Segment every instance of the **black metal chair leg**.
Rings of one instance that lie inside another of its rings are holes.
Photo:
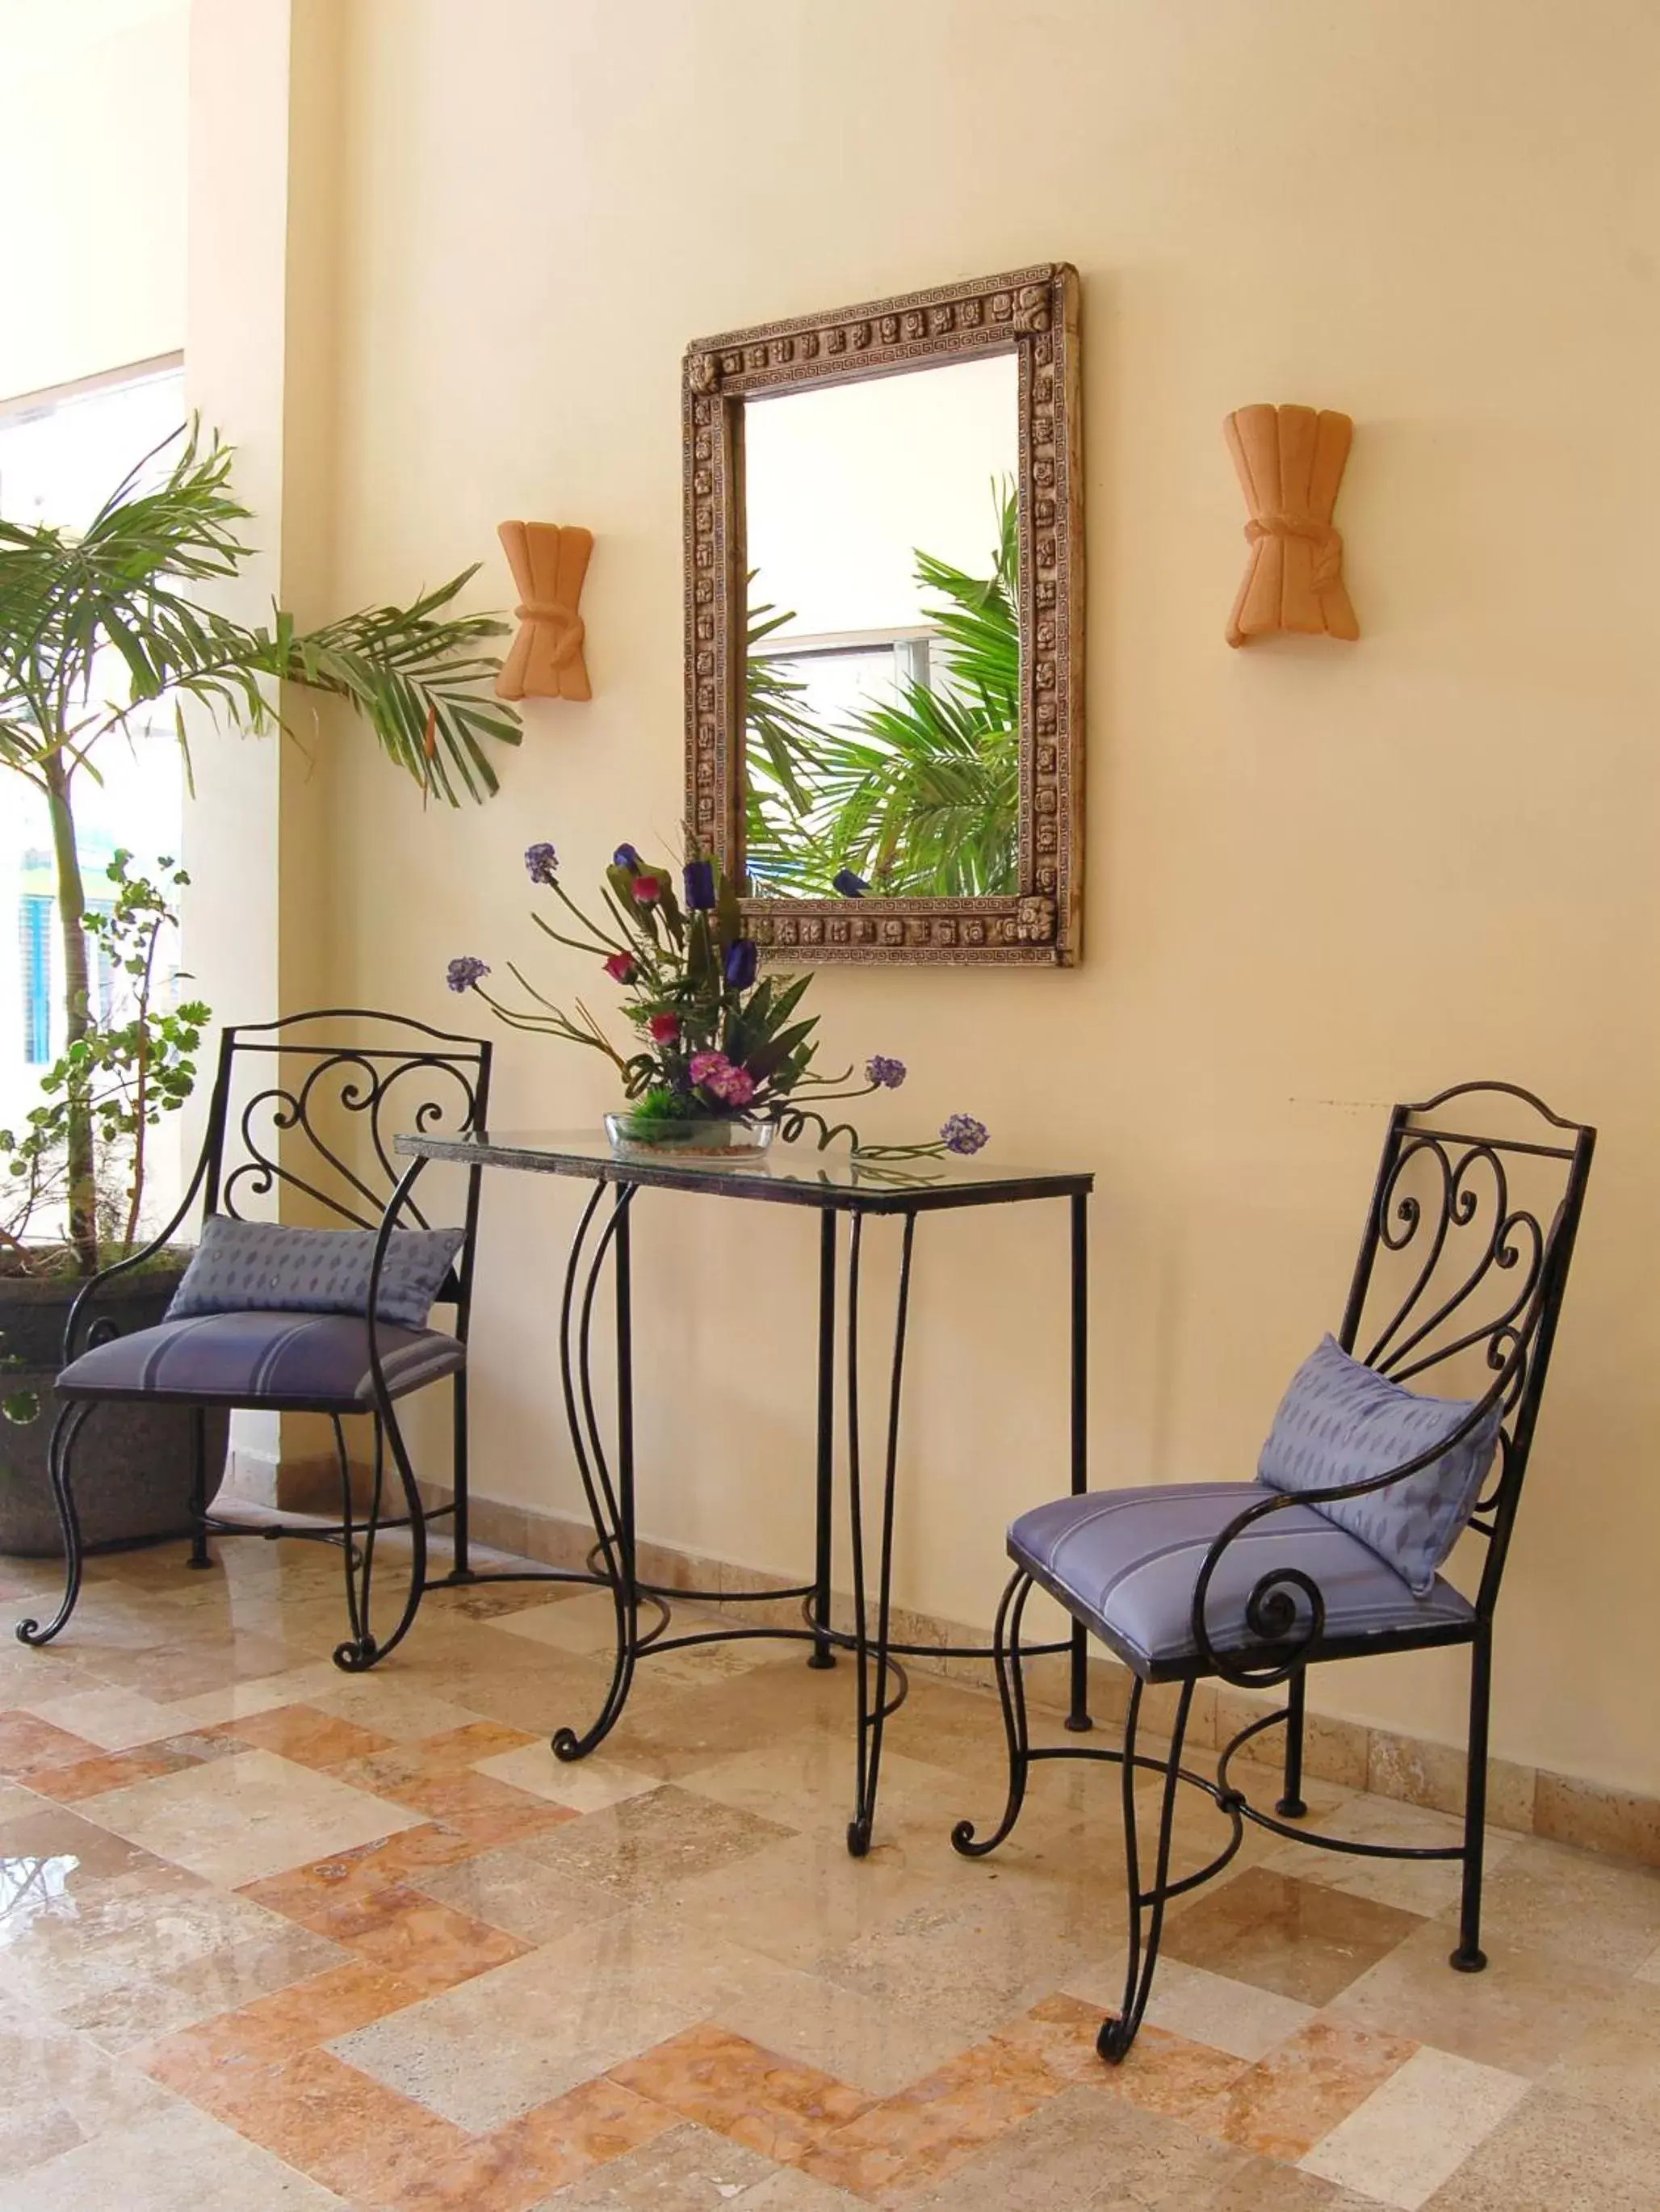
[[[1169,1866],[1182,1751],[1195,1686],[1191,1679],[1183,1682],[1161,1790],[1160,1812],[1153,1886],[1145,1892],[1141,1887],[1138,1826],[1135,1795],[1137,1735],[1143,1684],[1138,1676],[1133,1680],[1126,1719],[1121,1772],[1124,1810],[1129,1925],[1124,1997],[1120,2013],[1104,2021],[1097,2039],[1098,2052],[1107,2063],[1120,2063],[1136,2040],[1149,1997],[1160,1951],[1166,1905],[1170,1896]]]
[[[370,1522],[366,1536],[364,1589],[366,1632],[373,1650],[374,1664],[385,1660],[403,1641],[414,1625],[427,1583],[428,1549],[426,1515],[415,1474],[397,1416],[395,1403],[388,1403],[376,1425],[376,1445]],[[375,1638],[368,1613],[369,1577],[376,1534],[380,1521],[385,1462],[388,1450],[403,1492],[403,1516],[408,1524],[410,1545],[409,1572],[403,1607],[391,1634],[381,1639]]]
[[[48,1449],[48,1474],[64,1541],[65,1561],[65,1591],[56,1614],[44,1627],[32,1616],[18,1621],[15,1629],[18,1640],[31,1646],[42,1646],[54,1639],[70,1619],[78,1600],[83,1576],[83,1544],[70,1480],[70,1455],[76,1440],[92,1410],[91,1401],[81,1401],[64,1406],[57,1417]]]
[[[1088,1194],[1078,1193],[1069,1199],[1071,1325],[1070,1364],[1070,1421],[1071,1493],[1076,1497],[1087,1492],[1088,1471],[1087,1432],[1088,1301]],[[1075,1622],[1071,1630],[1069,1666],[1070,1685],[1069,1707],[1063,1725],[1071,1733],[1088,1732],[1094,1726],[1088,1707],[1088,1649],[1087,1631],[1081,1623]]]
[[[191,1492],[190,1498],[191,1547],[188,1565],[196,1570],[210,1569],[215,1564],[207,1541],[206,1408],[197,1406],[190,1407],[191,1437]]]
[[[1287,1723],[1283,1775],[1283,1792],[1275,1807],[1281,1816],[1292,1820],[1306,1817],[1308,1808],[1302,1796],[1302,1771],[1305,1727],[1306,1670],[1300,1668],[1290,1677],[1287,1687]]]
[[[1024,1685],[1021,1632],[1025,1607],[1033,1584],[1024,1571],[1017,1571],[1006,1587],[999,1605],[994,1632],[995,1666],[1009,1752],[1009,1774],[1005,1808],[994,1832],[977,1842],[974,1823],[967,1819],[958,1822],[950,1833],[953,1846],[960,1855],[980,1858],[997,1849],[1012,1832],[1022,1807],[1030,1765],[1030,1745]]]
[[[336,1651],[335,1662],[348,1672],[367,1663],[366,1626],[359,1595],[358,1570],[360,1563],[357,1547],[349,1455],[341,1417],[336,1415],[331,1418],[341,1497],[341,1534],[346,1604],[350,1636]],[[343,1651],[352,1655],[349,1663],[340,1656]]]
[[[392,1401],[389,1398],[376,1414],[373,1429],[374,1449],[369,1510],[364,1526],[357,1607],[353,1636],[336,1649],[333,1660],[344,1672],[360,1672],[384,1661],[407,1636],[415,1620],[427,1584],[427,1551],[426,1518],[413,1466],[404,1443]],[[411,1551],[409,1573],[403,1608],[391,1633],[383,1638],[376,1637],[373,1625],[372,1595],[376,1542],[382,1516],[388,1449],[403,1497],[403,1517],[409,1528]],[[348,1589],[352,1568],[348,1501],[347,1536]]]
[[[1449,1958],[1456,1971],[1471,1973],[1481,1971],[1488,1963],[1479,1942],[1483,1875],[1491,1668],[1491,1641],[1484,1629],[1471,1648],[1471,1683],[1459,1945]]]

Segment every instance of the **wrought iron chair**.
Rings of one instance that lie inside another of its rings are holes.
[[[1015,1828],[1033,1762],[1060,1758],[1095,1759],[1120,1767],[1130,1922],[1123,2007],[1102,2023],[1097,2050],[1114,2063],[1131,2047],[1149,1999],[1168,1902],[1220,1874],[1241,1847],[1246,1820],[1293,1840],[1366,1857],[1457,1861],[1463,1869],[1460,1936],[1450,1965],[1469,1973],[1486,1966],[1480,1936],[1493,1620],[1547,1373],[1592,1155],[1595,1130],[1559,1118],[1531,1094],[1506,1084],[1471,1084],[1393,1109],[1338,1342],[1373,1371],[1401,1382],[1431,1370],[1477,1365],[1485,1382],[1470,1413],[1431,1449],[1368,1480],[1291,1494],[1257,1483],[1195,1484],[1085,1493],[1033,1510],[1011,1525],[1008,1550],[1016,1565],[997,1612],[994,1650],[1010,1762],[1007,1802],[995,1830],[982,1839],[966,1820],[952,1832],[954,1848],[971,1857],[993,1851]],[[1306,1668],[1317,1663],[1445,1645],[1469,1645],[1471,1671],[1463,1832],[1461,1844],[1429,1849],[1355,1842],[1300,1828]],[[1469,1524],[1487,1547],[1473,1598],[1438,1576],[1423,1598],[1365,1545],[1312,1508],[1385,1490],[1434,1463],[1450,1446],[1497,1418],[1499,1455]],[[1044,1589],[1132,1670],[1122,1749],[1031,1744],[1022,1669],[1021,1621],[1033,1586]],[[1214,1780],[1181,1763],[1195,1686],[1209,1677],[1248,1688],[1286,1687],[1286,1703],[1242,1728],[1221,1752]],[[1198,1871],[1171,1879],[1173,1817],[1180,1784],[1207,1794],[1230,1825],[1224,1846]],[[1231,1764],[1250,1741],[1284,1727],[1283,1791],[1272,1814],[1249,1803],[1232,1778]],[[1150,1682],[1179,1685],[1167,1756],[1137,1749],[1143,1692]],[[1144,1887],[1135,1788],[1138,1770],[1160,1778],[1151,1881]],[[1477,1133],[1491,1117],[1523,1133]]]
[[[20,1641],[45,1645],[66,1626],[81,1594],[84,1550],[73,1491],[73,1451],[97,1408],[141,1400],[191,1408],[190,1566],[211,1567],[209,1538],[251,1534],[337,1542],[343,1553],[348,1635],[332,1655],[342,1670],[360,1671],[387,1655],[409,1631],[427,1583],[427,1522],[451,1517],[457,1577],[467,1572],[467,1341],[481,1175],[467,1173],[463,1239],[436,1303],[454,1308],[453,1331],[403,1328],[377,1318],[376,1304],[395,1208],[388,1209],[399,1172],[390,1146],[399,1129],[470,1131],[484,1126],[492,1047],[398,1015],[333,1008],[223,1030],[203,1146],[179,1211],[150,1244],[91,1277],[68,1316],[48,1470],[65,1552],[65,1593],[52,1620],[17,1623]],[[95,1310],[105,1287],[164,1248],[201,1200],[203,1212],[246,1218],[241,1208],[276,1190],[294,1194],[330,1224],[378,1231],[364,1314],[239,1313],[162,1323],[122,1336],[114,1316]],[[206,1437],[210,1409],[321,1413],[330,1420],[342,1503],[338,1525],[232,1519],[209,1510]],[[395,1407],[399,1398],[444,1377],[452,1378],[452,1504],[425,1509]],[[408,1589],[392,1632],[377,1639],[371,1609],[376,1531],[395,1527],[409,1528],[412,1554]],[[354,1514],[344,1418],[367,1414],[373,1422],[372,1495],[367,1517]],[[405,1504],[402,1516],[381,1514],[389,1451]],[[411,1200],[405,1202],[415,1224],[430,1225]]]

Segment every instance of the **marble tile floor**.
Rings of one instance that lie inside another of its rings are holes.
[[[1100,1769],[1044,1769],[1014,1843],[980,1864],[949,1851],[949,1826],[997,1811],[1002,1739],[994,1701],[973,1686],[922,1674],[891,1729],[876,1847],[862,1864],[845,1857],[851,1669],[809,1673],[797,1648],[746,1643],[644,1664],[627,1718],[591,1762],[557,1765],[545,1737],[597,1709],[604,1610],[593,1597],[510,1584],[438,1595],[385,1671],[349,1679],[333,1669],[337,1563],[315,1547],[239,1541],[203,1576],[173,1547],[97,1562],[69,1635],[48,1651],[0,1651],[0,2212],[78,2206],[520,2212],[650,2207],[659,2212],[1654,2212],[1660,2205],[1660,1875],[1495,1830],[1483,1977],[1448,1972],[1456,1884],[1445,1868],[1376,1868],[1253,1837],[1229,1875],[1175,1908],[1148,2028],[1122,2069],[1102,2068],[1093,2039],[1122,1971],[1116,1784]],[[1350,1837],[1440,1841],[1454,1832],[1441,1815],[1321,1784],[1317,1814]],[[0,1560],[0,1605],[16,1614],[52,1583],[51,1569]],[[1178,1837],[1185,1864],[1209,1855],[1216,1817],[1197,1802]]]

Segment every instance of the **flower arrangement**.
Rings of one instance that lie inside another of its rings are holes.
[[[633,1050],[620,1050],[581,1000],[570,1014],[537,991],[515,965],[507,969],[530,1006],[509,1006],[483,987],[491,969],[471,954],[450,961],[446,981],[452,992],[474,992],[512,1027],[563,1039],[599,1051],[615,1066],[628,1106],[627,1135],[635,1141],[669,1141],[690,1126],[716,1135],[721,1126],[774,1127],[787,1142],[811,1133],[821,1149],[844,1135],[862,1160],[890,1160],[977,1153],[989,1139],[985,1127],[969,1114],[952,1114],[928,1144],[866,1147],[850,1122],[828,1120],[820,1109],[900,1087],[907,1073],[902,1060],[873,1054],[858,1084],[851,1070],[827,1078],[815,1070],[816,1017],[797,1018],[811,976],[759,977],[757,946],[745,933],[732,880],[702,857],[684,864],[678,896],[670,867],[647,863],[632,844],[619,845],[604,872],[599,917],[586,912],[563,886],[555,848],[546,842],[531,844],[524,858],[531,884],[552,893],[564,910],[557,925],[538,914],[531,917],[548,938],[592,959],[625,995],[621,1012],[634,1032]]]

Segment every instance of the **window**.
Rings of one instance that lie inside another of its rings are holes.
[[[839,722],[863,707],[891,705],[917,686],[930,687],[932,657],[930,645],[936,633],[924,624],[882,631],[833,633],[813,636],[794,635],[763,645],[754,656],[773,663],[786,677],[803,684],[803,710],[822,726]]]
[[[186,415],[182,366],[176,357],[0,405],[0,518],[26,528],[40,523],[82,527],[126,473],[179,428]],[[0,1127],[18,1128],[39,1098],[39,1077],[63,1046],[62,976],[51,831],[45,796],[21,775],[0,770],[0,945],[15,934],[15,961],[0,957]],[[111,742],[100,748],[96,775],[77,771],[74,789],[79,854],[89,909],[107,911],[111,890],[106,872],[117,847],[130,851],[135,869],[154,875],[160,856],[180,852],[183,821],[183,769],[169,708],[148,726],[135,716],[130,743]],[[165,1206],[176,1177],[177,1130],[157,1133],[154,1194]],[[94,1012],[107,1018],[118,999],[117,978],[100,950],[91,979]],[[45,1233],[50,1225],[36,1221],[31,1233]]]
[[[20,932],[21,960],[23,1060],[29,1066],[43,1066],[51,1061],[51,933],[54,902],[45,896],[26,892],[20,900]]]

